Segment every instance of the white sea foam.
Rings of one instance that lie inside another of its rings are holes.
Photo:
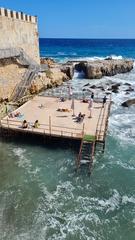
[[[76,71],[74,73],[73,79],[77,79],[75,78],[79,79],[83,79],[85,75],[83,71],[80,72]]]
[[[33,176],[37,175],[40,170],[37,166],[37,168],[33,170],[32,167],[32,163],[30,158],[26,157],[26,149],[25,149],[18,147],[19,148],[14,148],[13,151],[14,155],[18,157],[17,162],[18,167],[24,168],[32,177],[33,174]]]
[[[77,58],[77,53],[71,53],[59,52],[55,55],[53,55],[53,56],[58,58],[61,63],[64,62],[65,64],[65,62],[70,60],[75,61],[90,61],[103,60],[111,57],[112,59],[117,60],[117,59],[119,60],[124,58],[122,56],[112,55],[104,57],[102,56],[85,57],[78,57]],[[72,56],[76,56],[75,58],[68,57],[69,55]],[[63,56],[64,58],[60,58]],[[66,57],[64,57],[65,55]]]
[[[131,196],[132,197],[124,196],[122,198],[122,203],[124,204],[131,203],[135,204],[135,197]]]

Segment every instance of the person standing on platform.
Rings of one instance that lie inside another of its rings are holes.
[[[92,118],[92,112],[93,104],[93,100],[94,99],[90,98],[88,108],[90,112],[89,118]]]
[[[94,93],[92,91],[91,98],[92,99],[94,100]]]
[[[68,87],[68,90],[69,100],[73,99],[72,98],[73,93],[72,92],[72,88],[70,84]]]
[[[106,105],[107,97],[105,95],[103,99],[103,103],[102,107],[104,108],[105,103]]]

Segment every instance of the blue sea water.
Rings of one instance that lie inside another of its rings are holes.
[[[61,60],[65,61],[69,59],[91,58],[98,57],[103,58],[107,56],[113,55],[114,56],[119,56],[131,58],[135,58],[135,39],[126,39],[128,40],[121,39],[117,40],[111,39],[40,39],[40,50],[41,56],[51,57],[57,59],[55,60],[61,61]]]
[[[81,95],[83,89],[85,84],[89,83],[97,85],[102,83],[105,89],[108,83],[121,83],[119,94],[112,93],[113,102],[110,114],[105,153],[102,155],[96,155],[92,173],[90,177],[84,171],[77,175],[74,170],[77,153],[74,149],[64,145],[56,147],[43,146],[11,141],[7,142],[0,140],[0,240],[115,240],[135,240],[135,107],[125,108],[121,108],[121,103],[126,99],[135,97],[134,91],[127,96],[124,91],[128,88],[127,83],[132,85],[135,90],[135,68],[129,73],[121,74],[111,77],[105,77],[99,80],[89,80],[80,78],[76,72],[71,82],[74,94]],[[126,57],[135,59],[135,40],[97,40],[47,39],[40,39],[40,48],[41,56],[46,57],[51,57],[60,62],[64,62],[71,59],[103,59],[104,57],[112,55],[116,59]],[[58,95],[62,92],[66,92],[67,87],[65,82],[62,86],[48,92]]]

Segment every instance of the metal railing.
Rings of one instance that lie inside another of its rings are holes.
[[[111,94],[110,97],[109,102],[108,104],[104,104],[104,106],[102,106],[100,112],[96,128],[96,138],[97,142],[98,140],[102,140],[104,141],[105,136],[107,128],[105,118],[108,118],[109,110],[110,112],[111,98]],[[107,117],[105,113],[106,113],[107,110],[108,112]],[[105,122],[105,126],[104,129],[102,129],[104,125]],[[109,108],[108,109],[108,110],[105,109]],[[109,107],[108,105],[109,103]]]
[[[22,131],[26,132],[25,131],[33,133],[48,135],[53,136],[64,137],[68,137],[73,138],[82,139],[83,135],[83,129],[79,128],[71,128],[62,126],[52,125],[50,121],[49,120],[49,124],[39,124],[39,126],[38,128],[34,128],[34,122],[28,122],[28,127],[26,128],[22,128],[22,125],[23,121],[14,120],[8,119],[10,118],[7,118],[0,120],[1,127],[4,128],[11,129],[15,131],[18,130]]]

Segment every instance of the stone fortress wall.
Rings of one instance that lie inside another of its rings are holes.
[[[28,15],[22,12],[18,12],[14,11],[8,9],[0,8],[0,49],[17,48],[22,48],[27,54],[27,55],[38,63],[40,63],[39,48],[38,27],[37,21],[37,17]]]

